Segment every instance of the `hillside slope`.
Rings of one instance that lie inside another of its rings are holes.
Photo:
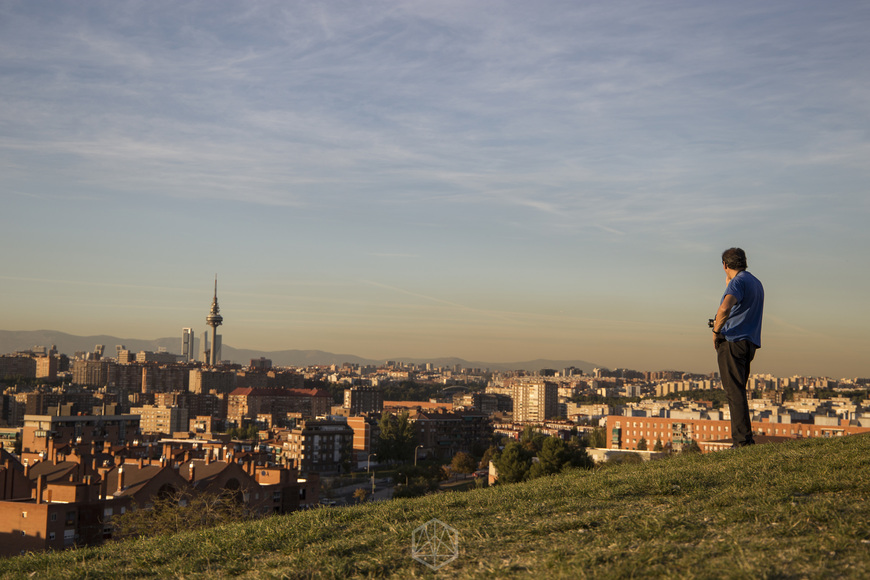
[[[205,531],[109,545],[99,548],[0,560],[0,576],[23,578],[104,578],[228,577],[267,578],[426,577],[451,578],[583,578],[668,577],[691,578],[870,578],[870,436],[862,435],[830,440],[810,440],[695,456],[679,456],[657,462],[580,472],[465,493],[453,493],[344,508],[325,508]],[[436,573],[411,558],[412,531],[435,517],[458,531],[459,556]]]

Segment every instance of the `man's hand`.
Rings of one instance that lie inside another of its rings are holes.
[[[715,333],[713,334],[714,338],[714,349],[717,350],[722,343],[726,341],[726,339],[719,333]]]

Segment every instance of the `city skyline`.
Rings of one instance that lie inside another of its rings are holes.
[[[0,273],[0,326],[7,330],[53,329],[78,335],[177,337],[183,327],[205,332],[213,275],[220,275],[223,345],[256,350],[314,349],[375,359],[451,357],[496,362],[542,358],[593,361],[609,368],[717,370],[707,320],[714,315],[725,281],[718,256],[729,246],[743,247],[767,294],[762,341],[752,372],[840,377],[868,376],[867,248],[870,73],[866,66],[870,6],[852,2],[682,3],[579,5],[565,1],[522,6],[504,2],[326,3],[272,2],[190,4],[119,2],[78,4],[0,3],[0,241],[7,250]]]

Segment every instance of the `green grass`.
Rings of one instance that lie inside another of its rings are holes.
[[[15,578],[223,578],[367,578],[371,577],[486,578],[868,578],[870,569],[870,436],[861,435],[831,440],[809,440],[694,456],[680,456],[657,462],[570,473],[520,484],[337,509],[318,509],[214,529],[51,554],[36,554],[0,560],[0,576]],[[435,517],[459,531],[459,558],[435,572],[410,558],[412,530]]]

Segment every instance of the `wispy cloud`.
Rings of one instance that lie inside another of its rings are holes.
[[[680,256],[701,254],[735,237],[772,250],[786,263],[791,253],[843,256],[844,263],[864,263],[854,240],[866,241],[870,143],[864,130],[870,115],[870,79],[865,61],[870,49],[870,5],[842,0],[619,3],[584,3],[562,0],[533,4],[496,0],[419,2],[274,1],[186,3],[105,0],[87,3],[0,2],[0,197],[6,204],[0,218],[3,244],[28,240],[43,261],[57,249],[112,248],[112,259],[123,259],[121,247],[152,239],[164,251],[138,252],[146,276],[165,277],[206,261],[250,262],[250,273],[282,269],[261,300],[280,302],[281,279],[311,278],[322,284],[336,269],[355,282],[393,260],[403,268],[381,271],[382,292],[410,299],[423,315],[473,314],[474,319],[530,324],[519,306],[480,311],[438,296],[462,296],[442,289],[472,280],[482,292],[501,291],[509,270],[576,288],[579,301],[593,285],[571,261],[576,251],[596,260],[599,279],[627,281],[625,256],[641,253],[646,261],[677,247]],[[359,283],[340,290],[287,292],[320,314],[333,299],[346,312],[390,301],[353,295]],[[423,275],[439,271],[442,288],[418,294],[402,289],[402,275]],[[37,268],[18,256],[8,270],[38,286]],[[867,274],[853,267],[844,276],[856,287],[867,283]],[[213,238],[215,222],[222,219],[234,225]],[[171,229],[158,221],[163,208],[171,208]],[[53,278],[83,282],[60,270]],[[281,303],[294,316],[305,309]]]

